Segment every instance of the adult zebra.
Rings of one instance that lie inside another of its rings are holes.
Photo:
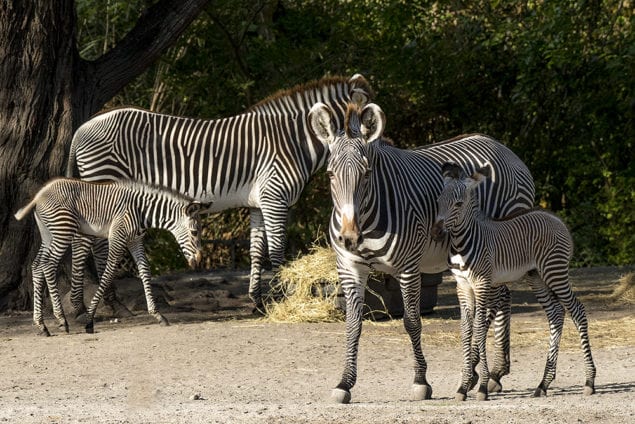
[[[251,265],[249,295],[258,307],[262,301],[260,283],[264,257],[267,249],[273,268],[283,263],[286,240],[285,226],[289,207],[296,202],[309,179],[325,162],[328,152],[327,146],[313,136],[306,125],[306,117],[313,103],[322,102],[331,106],[338,124],[343,124],[347,102],[365,105],[373,94],[364,76],[357,74],[349,79],[342,77],[329,77],[281,91],[258,103],[242,114],[222,119],[204,120],[165,115],[134,108],[122,108],[95,116],[80,127],[73,137],[66,176],[73,176],[75,163],[82,179],[92,181],[110,179],[133,179],[170,188],[202,202],[213,202],[210,213],[237,207],[250,207],[250,253]],[[83,308],[80,290],[82,283],[73,279],[73,306]],[[84,263],[79,254],[74,254],[73,262]]]
[[[386,118],[378,105],[370,104],[363,108],[352,104],[347,111],[344,130],[339,132],[334,113],[328,106],[318,103],[312,108],[309,118],[311,127],[321,141],[329,144],[330,153],[327,165],[334,208],[329,229],[332,244],[337,254],[337,268],[346,300],[347,353],[342,379],[332,394],[336,401],[346,403],[350,401],[350,390],[356,382],[358,349],[361,330],[364,286],[372,268],[391,274],[400,282],[404,304],[404,325],[410,337],[416,362],[414,384],[415,396],[419,399],[430,398],[432,390],[426,379],[427,366],[421,348],[421,322],[419,316],[420,272],[439,272],[448,268],[449,241],[436,242],[430,233],[436,216],[436,200],[443,186],[440,170],[447,156],[470,171],[489,163],[495,175],[479,193],[483,207],[490,216],[501,216],[532,207],[534,197],[534,186],[531,174],[522,161],[508,148],[488,137],[480,135],[467,136],[416,150],[399,150],[382,138]]]

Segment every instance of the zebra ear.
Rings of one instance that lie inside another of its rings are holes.
[[[490,165],[486,165],[478,169],[472,174],[471,179],[477,182],[478,183],[480,183],[486,180],[491,177],[491,167]]]
[[[459,179],[463,178],[465,175],[463,171],[457,164],[451,162],[447,162],[442,165],[441,171],[444,178]]]
[[[367,141],[373,141],[380,138],[382,135],[385,127],[386,119],[384,114],[380,107],[374,103],[370,103],[363,108],[361,114],[361,122],[362,120],[361,130]]]
[[[199,215],[202,210],[207,210],[210,206],[211,208],[211,203],[201,204],[201,203],[197,201],[192,201],[186,208],[186,214],[191,217],[195,217],[195,216]]]
[[[308,125],[316,137],[325,145],[329,144],[335,139],[335,126],[333,120],[333,112],[328,106],[318,101],[310,110],[307,116]]]

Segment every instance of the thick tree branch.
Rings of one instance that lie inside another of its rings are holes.
[[[94,62],[86,63],[86,82],[93,86],[92,94],[94,97],[89,102],[94,112],[115,95],[127,84],[140,74],[155,61],[170,47],[200,12],[209,0],[162,0],[147,9],[139,19],[136,25],[116,46]]]

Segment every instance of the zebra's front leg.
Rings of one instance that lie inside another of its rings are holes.
[[[471,286],[467,280],[460,276],[456,275],[457,287],[457,297],[460,305],[461,321],[461,342],[463,357],[462,379],[454,399],[460,401],[464,401],[467,397],[467,393],[478,383],[478,375],[475,370],[479,357],[478,349],[473,344],[474,314],[474,294]]]
[[[94,238],[77,234],[73,237],[72,246],[72,260],[71,293],[70,297],[73,310],[73,316],[77,318],[86,312],[86,308],[83,297],[84,279],[84,272],[86,261],[93,243],[93,239]]]
[[[415,400],[424,400],[432,398],[432,389],[426,378],[427,368],[427,364],[421,348],[421,335],[420,300],[421,274],[418,272],[414,273],[402,273],[399,278],[404,307],[404,326],[410,338],[413,350],[415,362],[415,373],[413,385],[413,392]]]
[[[119,239],[115,237],[116,242],[110,242],[108,246],[108,255],[105,267],[100,279],[99,285],[93,297],[86,313],[87,322],[85,326],[85,331],[88,333],[94,333],[94,319],[97,307],[99,303],[110,286],[114,278],[117,267],[126,249],[126,243],[124,236],[119,235]]]
[[[254,302],[255,308],[254,312],[263,310],[263,302],[261,284],[261,277],[265,255],[267,248],[267,242],[263,216],[260,209],[252,208],[250,211],[250,271],[249,294],[250,299]]]
[[[475,301],[476,305],[475,309],[474,328],[474,341],[478,348],[480,364],[480,382],[477,394],[477,400],[487,400],[488,398],[489,370],[487,361],[486,346],[486,341],[488,329],[487,326],[487,301],[488,297],[487,288],[480,292],[478,288],[475,291]]]
[[[357,374],[357,362],[359,343],[362,327],[362,318],[365,290],[365,283],[370,273],[370,268],[365,265],[348,263],[347,265],[340,264],[338,254],[338,271],[342,289],[344,293],[346,302],[346,354],[344,370],[340,382],[332,392],[332,398],[335,402],[346,404],[350,403],[351,397],[350,391],[356,382]]]
[[[497,393],[502,391],[502,385],[501,381],[502,377],[509,374],[510,370],[510,336],[511,314],[511,293],[509,289],[505,284],[493,290],[492,295],[495,301],[491,303],[493,307],[488,315],[488,329],[491,325],[492,320],[494,323],[494,355],[493,362],[488,389],[489,393]]]
[[[138,272],[143,284],[144,292],[147,304],[148,313],[156,319],[162,326],[168,326],[169,324],[168,320],[161,314],[157,310],[152,293],[151,286],[151,277],[150,268],[142,241],[142,237],[138,237],[129,243],[128,247],[131,254],[134,259],[138,269]]]

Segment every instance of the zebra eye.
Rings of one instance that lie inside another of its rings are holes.
[[[334,174],[331,170],[327,170],[326,172],[326,176],[327,175],[329,179],[333,179],[334,178]]]
[[[455,201],[455,206],[458,208],[462,207],[464,203],[463,201],[457,201],[456,203]]]

